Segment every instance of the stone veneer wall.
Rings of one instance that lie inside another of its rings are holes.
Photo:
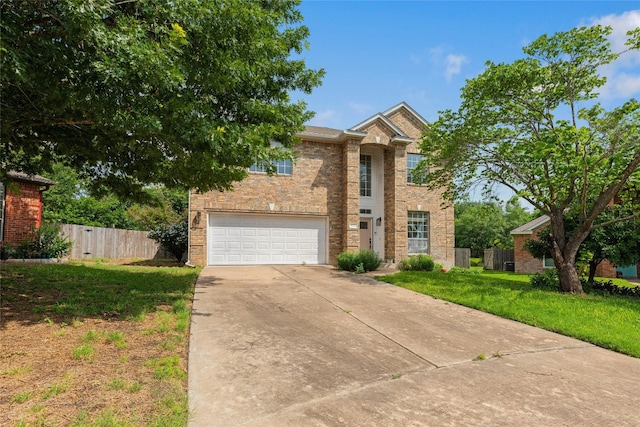
[[[19,194],[12,192],[9,186],[5,186],[5,215],[3,240],[12,243],[18,243],[27,237],[33,229],[41,226],[41,211],[42,207],[40,185],[35,183],[17,182],[19,189]]]

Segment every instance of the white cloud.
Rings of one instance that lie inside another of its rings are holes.
[[[640,52],[636,50],[622,54],[619,59],[608,65],[602,67],[601,72],[607,79],[607,83],[600,90],[600,96],[605,99],[630,98],[640,93]],[[629,30],[640,27],[640,10],[631,10],[618,15],[608,15],[601,17],[591,19],[587,25],[600,25],[612,27],[612,33],[609,37],[613,52],[624,52],[627,48],[625,44],[627,38],[626,34]]]
[[[462,72],[462,66],[470,61],[465,55],[450,53],[450,47],[443,45],[441,45],[426,49],[422,52],[418,53],[412,53],[408,59],[415,65],[421,65],[426,57],[431,64],[432,64],[436,73],[444,76],[447,82],[451,82],[452,77]]]
[[[336,110],[329,109],[321,112],[317,112],[313,118],[308,122],[309,125],[314,126],[327,127],[331,127],[334,123],[338,121],[338,116]]]
[[[468,58],[464,55],[460,55],[448,54],[445,60],[446,69],[445,70],[445,78],[449,83],[454,75],[460,74],[462,65],[468,62]]]
[[[358,103],[351,101],[348,105],[351,110],[361,116],[365,116],[373,114],[375,110],[374,109],[371,105],[366,104]]]

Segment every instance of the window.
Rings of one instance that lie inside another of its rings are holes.
[[[273,162],[273,163],[276,168],[276,173],[282,175],[291,175],[292,173],[292,164],[291,160],[281,159],[282,160],[277,160]]]
[[[372,195],[372,191],[371,182],[372,178],[371,169],[372,157],[369,155],[360,155],[360,196],[369,197]]]
[[[276,169],[276,174],[283,175],[292,175],[292,164],[291,160],[283,159],[279,160],[275,160],[271,162]],[[252,165],[249,169],[250,172],[266,173],[266,169],[264,166],[256,164]]]
[[[407,156],[407,183],[414,183],[416,177],[413,176],[413,171],[417,166],[421,160],[422,160],[426,157],[422,154],[408,153]]]
[[[545,257],[547,256],[543,257],[543,267],[546,268],[555,268],[555,264],[553,258],[551,257]]]
[[[429,212],[410,211],[408,214],[408,254],[425,254],[429,253]]]

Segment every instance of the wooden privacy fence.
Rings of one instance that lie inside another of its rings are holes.
[[[514,250],[512,249],[508,250],[491,248],[492,249],[484,249],[484,268],[488,270],[504,270],[513,271],[514,261]],[[506,266],[505,263],[509,263]]]
[[[169,258],[165,252],[158,243],[148,237],[149,231],[142,231],[86,226],[71,224],[59,224],[62,234],[74,243],[69,258],[73,259],[90,258]]]
[[[470,268],[470,258],[471,252],[470,248],[455,248],[455,266],[463,268]]]

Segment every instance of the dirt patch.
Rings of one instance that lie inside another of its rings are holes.
[[[13,297],[0,300],[2,310],[0,329],[0,426],[33,425],[151,425],[184,425],[186,405],[186,374],[188,343],[188,330],[176,328],[176,318],[168,305],[158,305],[157,310],[134,319],[121,319],[106,312],[99,316],[69,319],[61,317],[50,311],[39,311],[33,302],[33,295],[23,299]],[[157,368],[169,359],[171,365],[162,372]],[[44,293],[36,297],[46,301],[56,297]]]

